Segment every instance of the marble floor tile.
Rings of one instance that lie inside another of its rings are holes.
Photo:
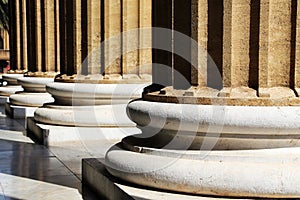
[[[44,146],[33,143],[34,142],[24,135],[25,129],[21,122],[5,117],[0,108],[0,200],[33,200],[37,199],[50,200],[69,199],[71,200],[82,199],[81,192],[81,181],[75,173],[58,157]],[[68,151],[62,151],[65,153],[71,153]]]
[[[0,185],[2,189],[0,190],[0,194],[5,197],[5,199],[9,198],[29,200],[41,200],[39,199],[48,200],[60,200],[70,199],[74,200],[78,199],[82,199],[81,195],[77,189],[67,187],[56,184],[49,183],[41,181],[34,180],[26,178],[10,175],[0,173],[0,181],[1,179]]]

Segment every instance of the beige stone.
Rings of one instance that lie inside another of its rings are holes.
[[[260,6],[261,6],[260,19],[260,30],[259,37],[260,35],[259,48],[259,87],[267,87],[268,85],[267,81],[268,79],[268,53],[269,33],[269,6],[269,0],[262,0]]]
[[[56,54],[55,63],[57,73],[58,72],[60,72],[60,32],[59,15],[57,13],[59,13],[59,0],[55,0],[56,7],[55,14],[56,12],[55,18],[56,28],[55,36]]]
[[[224,1],[224,22],[223,45],[223,68],[222,66],[223,74],[223,81],[224,87],[231,87],[231,69],[232,63],[231,54],[232,48],[231,50],[232,43],[232,39],[231,41],[232,35],[232,1],[234,0],[227,0],[229,1]]]
[[[200,1],[191,1],[192,18],[190,27],[191,37],[198,42],[200,49],[207,50],[207,54],[200,51],[196,55],[196,51],[192,51],[192,60],[198,59],[198,68],[185,69],[179,70],[190,81],[190,84],[199,88],[211,87],[219,90],[218,97],[211,95],[211,99],[204,93],[195,93],[193,97],[176,92],[177,84],[177,78],[175,72],[171,75],[167,73],[164,75],[172,79],[175,90],[170,94],[159,93],[145,94],[144,99],[170,102],[203,103],[208,104],[216,101],[221,104],[226,103],[230,105],[279,105],[299,105],[299,83],[298,34],[299,36],[297,12],[299,12],[295,2],[285,1],[274,1],[264,0],[260,2],[245,0],[229,0],[224,2],[222,9],[218,9],[217,3],[204,2]],[[219,42],[213,26],[217,30],[220,25],[224,30],[220,30],[223,34],[223,40]],[[215,16],[223,16],[223,24],[216,21]],[[218,76],[218,69],[222,76],[223,87],[219,82]],[[178,71],[177,61],[174,57],[173,69]],[[166,16],[167,20],[171,21],[181,17],[175,15],[173,19],[169,16]],[[205,55],[211,56],[216,65],[215,66],[209,58]],[[154,76],[162,76],[161,73],[154,72]],[[222,57],[220,63],[220,49],[222,48]],[[214,10],[211,5],[215,5]],[[209,68],[206,67],[209,62]],[[192,70],[189,76],[189,70]],[[185,98],[190,100],[181,100]]]
[[[27,49],[27,17],[26,12],[27,14],[26,5],[26,0],[22,0],[22,12],[21,10],[22,18],[22,35],[23,33],[22,42],[22,49],[21,47],[22,55],[22,66],[25,70],[26,69],[28,68]]]
[[[268,87],[281,86],[290,86],[290,69],[286,66],[291,66],[290,58],[291,46],[291,23],[289,23],[291,18],[291,6],[292,2],[287,0],[276,0],[270,2],[269,19],[269,45],[268,56],[269,54],[268,61],[269,61],[268,68]]]
[[[139,48],[140,46],[139,53],[139,73],[142,74],[152,74],[152,69],[151,65],[152,61],[152,49],[148,48],[152,46],[152,34],[151,30],[152,22],[152,1],[150,0],[140,0],[139,3],[139,16],[138,14],[139,20],[139,29],[140,27],[139,36]]]
[[[104,52],[105,58],[105,69],[104,69],[106,74],[120,74],[121,70],[120,66],[121,58],[121,40],[120,36],[121,32],[120,26],[121,28],[121,19],[120,21],[121,15],[120,10],[121,8],[120,1],[113,1],[105,0],[105,6],[104,10],[105,12],[104,16],[105,16],[104,20],[105,26],[104,24],[105,30],[104,36],[105,38],[105,54]]]
[[[295,41],[295,86],[297,89],[300,85],[300,27],[298,26],[296,26]],[[297,8],[296,19],[296,23],[297,25],[300,24],[300,18],[298,17],[300,14],[300,10],[299,6]],[[299,5],[300,2],[298,1],[297,0],[298,5]],[[299,96],[299,93],[298,94]]]
[[[55,60],[56,54],[55,50],[56,52],[55,36],[56,32],[55,25],[55,11],[54,4],[55,3],[44,0],[45,20],[44,19],[45,29],[44,35],[45,39],[45,64],[44,69],[45,67],[46,71],[56,71]]]
[[[250,37],[250,0],[234,0],[232,7],[232,32],[231,39],[232,43],[231,50],[231,87],[248,86],[249,80],[249,76],[250,56],[249,58],[250,50],[249,43]],[[228,52],[223,52],[226,53]]]
[[[16,16],[16,38],[18,41],[16,44],[16,54],[17,60],[16,65],[17,69],[21,69],[21,64],[20,62],[21,58],[21,54],[20,50],[21,50],[20,42],[19,37],[20,39],[20,11],[19,7],[20,9],[19,3],[20,5],[20,1],[16,1],[15,3],[16,7],[15,7],[17,15]]]
[[[33,56],[35,59],[37,71],[42,71],[42,39],[41,16],[41,1],[39,0],[34,0],[34,8],[35,16],[34,21],[35,19],[35,25],[34,29],[36,36],[35,40],[36,44],[35,49],[36,55]]]
[[[88,28],[87,32],[88,36],[87,40],[88,46],[87,44],[87,49],[89,53],[87,56],[88,62],[88,73],[91,74],[99,74],[101,69],[101,57],[99,53],[101,53],[101,47],[100,49],[101,39],[101,1],[94,0],[92,1],[87,1],[87,8],[88,8],[87,12],[88,18],[88,22],[87,26]]]
[[[208,25],[207,27],[208,19],[208,1],[202,0],[192,0],[192,29],[191,38],[197,42],[200,48],[196,49],[192,48],[192,60],[196,60],[197,65],[194,66],[191,71],[191,81],[192,85],[206,86],[207,82],[207,66],[208,58],[207,60],[208,38]]]
[[[138,49],[139,45],[139,31],[137,31],[137,28],[139,28],[139,1],[137,0],[123,0],[123,21],[122,25],[123,29],[123,48],[122,46],[123,51],[122,55],[123,73],[126,74],[138,74],[139,72],[138,66],[139,62],[139,53]]]

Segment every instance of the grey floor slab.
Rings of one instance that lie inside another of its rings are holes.
[[[1,109],[0,110],[0,200],[19,199],[25,200],[44,199],[82,199],[81,193],[81,181],[57,156],[44,146],[33,143],[29,138],[24,136],[25,130],[24,123],[6,117]]]

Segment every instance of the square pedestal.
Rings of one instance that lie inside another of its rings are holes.
[[[0,96],[0,105],[4,105],[5,103],[9,102],[9,97],[5,96]]]
[[[166,200],[179,200],[183,199],[188,200],[202,200],[225,199],[223,198],[206,197],[200,196],[195,196],[184,194],[173,193],[165,191],[160,191],[149,188],[142,187],[125,182],[118,179],[109,174],[104,165],[104,159],[89,158],[91,159],[82,159],[82,183],[83,187],[82,189],[83,193],[83,197],[90,195],[85,193],[85,187],[90,191],[94,191],[100,199],[128,199],[132,200],[137,199],[146,200],[144,199],[151,200],[163,199]]]
[[[19,106],[13,105],[8,102],[6,102],[5,105],[5,114],[11,118],[16,119],[25,119],[26,117],[30,117],[34,116],[34,113],[37,108],[38,107],[31,107]]]
[[[99,140],[99,141],[103,140],[110,141],[119,141],[123,138],[130,135],[136,134],[140,134],[142,132],[138,128],[134,127],[85,127],[58,126],[39,123],[35,121],[33,117],[27,117],[27,135],[37,142],[46,146],[54,145],[57,143],[77,141],[94,141]]]

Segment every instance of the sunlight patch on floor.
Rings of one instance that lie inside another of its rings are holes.
[[[0,139],[9,141],[20,142],[29,143],[33,143],[33,141],[29,138],[25,136],[24,137],[24,133],[20,131],[8,131],[0,130]]]
[[[82,199],[81,195],[77,189],[67,187],[49,183],[44,182],[30,179],[6,174],[0,173],[0,200],[4,195],[4,199],[8,198],[12,198],[26,200],[41,200],[39,199],[48,200],[54,200],[52,199],[59,200],[71,199],[73,200]]]

